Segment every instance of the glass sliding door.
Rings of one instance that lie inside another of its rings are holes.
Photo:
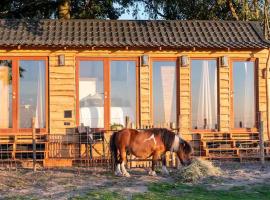
[[[255,64],[256,63],[252,62],[236,61],[238,62],[233,62],[233,81],[233,101],[234,123],[234,128],[252,128],[256,127],[255,114],[255,109],[256,105],[255,100],[255,80],[254,76],[255,74],[254,70],[255,68]]]
[[[45,60],[20,60],[19,63],[19,122],[19,128],[23,129],[32,127],[32,118],[35,117],[35,128],[45,128],[46,126],[46,85],[45,87],[46,81],[46,64]]]
[[[191,60],[191,73],[192,95],[192,129],[217,129],[217,70],[217,64],[216,60]]]
[[[104,72],[103,61],[98,61],[80,60],[79,63],[79,72],[80,70],[79,79],[79,102],[80,124],[85,124],[83,125],[88,126],[91,128],[104,128]]]
[[[136,124],[136,61],[110,61],[110,82],[111,80],[110,89],[111,96],[110,119],[110,125],[120,125],[125,126],[125,117],[129,117],[130,122],[134,125]]]
[[[0,109],[0,129],[5,129],[12,128],[12,122],[13,118],[12,114],[13,108],[13,95],[12,78],[13,80],[12,73],[12,61],[8,60],[0,60]]]
[[[154,125],[159,126],[169,125],[171,123],[176,123],[176,114],[177,116],[176,103],[176,61],[155,61],[152,63],[153,79],[152,83],[153,87],[153,109]]]

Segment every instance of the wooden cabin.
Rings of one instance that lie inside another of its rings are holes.
[[[191,21],[81,20],[49,20],[31,21],[2,19],[0,25],[0,160],[16,160],[31,159],[33,150],[32,146],[33,132],[35,137],[37,158],[55,166],[49,160],[58,159],[75,160],[87,156],[88,146],[81,144],[76,128],[82,124],[96,130],[104,130],[107,142],[112,128],[126,126],[126,119],[129,119],[128,126],[135,128],[166,127],[175,129],[184,138],[192,142],[195,149],[195,155],[211,158],[233,158],[254,157],[258,156],[259,134],[261,130],[266,152],[268,154],[269,126],[269,55],[270,41],[265,39],[260,22],[220,21]]]

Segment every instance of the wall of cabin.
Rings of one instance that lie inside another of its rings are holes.
[[[264,128],[265,138],[267,138],[267,109],[266,80],[263,76],[263,71],[266,67],[267,58],[268,54],[268,50],[243,51],[229,50],[231,51],[210,50],[200,51],[202,50],[188,51],[173,51],[157,50],[153,51],[135,50],[122,50],[118,49],[108,50],[63,50],[53,50],[23,49],[18,49],[0,50],[0,56],[44,56],[48,57],[49,65],[49,130],[50,134],[68,134],[76,125],[76,81],[75,77],[76,73],[76,57],[127,57],[139,57],[145,54],[149,56],[149,58],[154,57],[164,58],[173,57],[179,57],[182,55],[186,55],[190,58],[194,57],[199,58],[218,58],[225,55],[229,58],[258,58],[258,108],[262,115],[262,119],[264,122]],[[189,139],[191,139],[189,135],[190,131],[191,109],[191,96],[190,67],[179,67],[179,80],[180,88],[179,93],[180,101],[179,105],[180,111],[179,117],[180,127],[180,132]],[[229,132],[231,120],[230,85],[230,71],[228,67],[219,67],[219,101],[220,105],[219,114],[219,129],[223,132]],[[150,65],[140,66],[139,73],[140,94],[139,98],[140,112],[140,126],[152,125],[152,112],[151,89],[151,62]],[[58,66],[58,55],[65,54],[65,66]],[[69,120],[64,118],[64,110],[72,110],[72,116]]]

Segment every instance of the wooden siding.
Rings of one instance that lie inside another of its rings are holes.
[[[218,82],[219,90],[219,118],[218,116],[219,122],[219,130],[223,132],[226,132],[230,130],[230,123],[231,125],[230,116],[231,105],[230,98],[231,93],[230,82],[230,67],[228,66],[220,66],[218,72],[219,70],[219,84]]]
[[[191,135],[189,133],[189,132],[191,125],[191,86],[190,82],[191,76],[191,72],[190,65],[186,66],[180,66],[179,70],[180,88],[180,94],[177,96],[180,96],[180,106],[179,104],[180,110],[179,123],[180,133],[187,139],[191,140],[191,138],[186,138]]]
[[[49,55],[49,95],[50,121],[49,119],[50,125],[50,133],[65,134],[69,128],[75,127],[76,123],[76,117],[75,113],[76,107],[76,97],[75,74],[75,55],[72,53],[58,52],[60,53],[53,53]],[[58,66],[58,57],[61,53],[65,55],[65,66]],[[67,118],[69,119],[64,118],[64,110],[72,110],[72,118]]]
[[[140,102],[140,118],[141,120],[140,125],[143,127],[151,125],[151,102],[150,88],[151,84],[150,82],[151,77],[151,73],[149,65],[140,65],[140,98],[139,96]]]
[[[257,89],[258,95],[258,111],[262,111],[262,119],[264,122],[264,128],[265,138],[267,138],[267,109],[266,80],[263,76],[263,71],[266,67],[268,50],[248,51],[239,51],[233,50],[229,51],[207,50],[203,51],[199,50],[193,51],[163,51],[123,50],[119,49],[113,50],[56,50],[15,49],[3,50],[0,50],[1,56],[45,56],[49,58],[49,129],[50,134],[64,134],[69,133],[70,129],[76,127],[76,106],[75,61],[76,57],[127,57],[139,57],[144,54],[150,57],[165,57],[163,58],[172,57],[178,58],[182,55],[186,55],[191,58],[193,57],[200,58],[219,58],[225,55],[230,59],[237,58],[258,58],[258,71],[257,69],[258,83]],[[180,88],[178,96],[180,97],[179,105],[180,111],[180,130],[185,135],[191,132],[191,91],[190,74],[190,66],[185,67],[180,67],[179,72],[179,80]],[[223,132],[229,132],[232,117],[230,112],[231,108],[230,95],[230,73],[229,68],[223,67],[219,67],[219,100],[220,106],[219,129]],[[140,113],[140,119],[141,125],[152,125],[151,104],[151,72],[149,66],[140,66],[139,80],[140,88],[139,107]],[[58,55],[65,54],[65,66],[58,66]],[[64,119],[64,110],[72,110],[72,118],[68,119]],[[64,125],[64,122],[69,122],[71,125]]]

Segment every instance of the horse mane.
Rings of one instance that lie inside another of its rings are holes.
[[[165,128],[153,128],[149,130],[152,132],[156,137],[156,135],[160,135],[163,142],[165,146],[167,151],[171,150],[171,148],[175,138],[175,133]]]
[[[188,142],[184,140],[182,140],[182,144],[184,153],[187,154],[188,154],[192,153],[193,149],[189,142]]]

